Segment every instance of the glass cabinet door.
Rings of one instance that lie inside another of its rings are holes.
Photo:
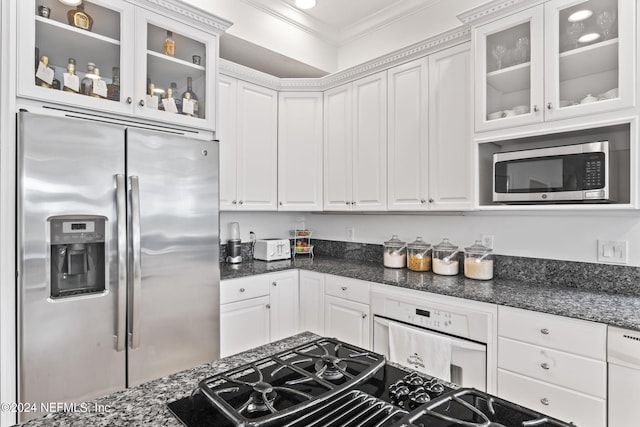
[[[487,130],[538,122],[543,120],[541,106],[543,86],[542,77],[543,64],[542,31],[543,8],[535,7],[477,28],[474,34],[475,45],[476,83],[476,130]]]
[[[133,41],[133,5],[119,0],[97,0],[83,1],[79,6],[70,6],[59,0],[21,0],[18,5],[19,54],[18,95],[82,107],[92,110],[131,112],[132,108],[126,99],[126,94],[132,95],[132,61],[128,60],[127,44]]]
[[[555,0],[545,4],[546,21],[551,30],[545,46],[547,74],[545,115],[547,120],[594,113],[633,105],[633,75],[635,52],[634,32],[635,2],[626,0]]]
[[[154,119],[189,125],[214,127],[215,88],[213,77],[216,73],[209,74],[207,70],[215,70],[215,54],[217,47],[217,40],[216,36],[182,24],[169,18],[144,11],[137,13],[136,39],[138,48],[136,52],[136,113]]]

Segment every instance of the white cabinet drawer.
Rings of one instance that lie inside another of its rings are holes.
[[[268,296],[270,292],[269,285],[269,281],[263,276],[253,276],[250,277],[221,281],[220,290],[220,304],[224,304],[263,296]]]
[[[500,306],[498,310],[498,335],[517,340],[593,358],[599,360],[606,360],[606,325],[592,322],[508,307]]]
[[[560,387],[521,376],[498,368],[498,396],[532,409],[567,422],[572,422],[581,427],[606,427],[606,400],[589,396]]]
[[[498,367],[567,388],[602,398],[606,398],[606,366],[605,362],[537,346],[504,338],[498,337]]]
[[[325,280],[325,294],[334,296],[356,302],[362,303],[368,305],[370,300],[369,291],[370,286],[368,282],[332,275],[326,275]]]

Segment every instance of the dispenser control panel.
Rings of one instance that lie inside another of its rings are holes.
[[[104,242],[105,236],[105,226],[106,218],[102,217],[84,218],[78,217],[74,218],[56,217],[49,220],[51,227],[51,244],[58,244],[90,243],[99,242]]]

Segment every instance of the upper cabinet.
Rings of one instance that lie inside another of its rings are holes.
[[[468,100],[471,93],[469,43],[464,43],[388,70],[389,90],[388,117],[388,211],[463,210],[472,208],[471,109]]]
[[[475,73],[475,130],[482,131],[517,126],[604,112],[634,106],[635,34],[634,30],[635,2],[622,0],[553,0],[476,28],[473,32]]]
[[[277,176],[278,136],[277,132],[278,114],[278,97],[276,91],[226,76],[220,75],[218,84],[219,96],[219,124],[216,135],[220,142],[220,210],[277,211]]]
[[[215,108],[218,36],[227,23],[221,21],[217,26],[191,25],[179,13],[189,6],[177,2],[172,14],[162,15],[162,7],[157,8],[159,13],[152,12],[132,1],[114,0],[84,0],[80,6],[68,6],[56,0],[20,0],[18,4],[18,96],[79,108],[93,112],[104,112],[133,115],[164,123],[170,123],[210,130],[215,128]],[[214,21],[213,17],[203,16],[202,22]]]
[[[381,72],[329,90],[324,93],[324,211],[381,211],[387,209],[386,200],[387,179],[386,166],[387,140],[387,72]]]
[[[323,177],[322,171],[323,141],[322,137],[323,123],[323,94],[319,92],[281,92],[277,95],[279,99],[278,116],[278,210],[285,211],[322,211],[322,199]]]

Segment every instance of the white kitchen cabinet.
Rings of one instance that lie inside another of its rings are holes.
[[[254,298],[221,305],[220,310],[220,349],[221,357],[232,355],[270,342],[270,300],[269,296],[261,296],[263,297]]]
[[[469,101],[472,92],[470,75],[471,69],[469,44],[465,43],[436,53],[429,56],[429,159],[428,163],[429,185],[429,210],[460,210],[471,209],[473,205],[472,129],[472,106]]]
[[[456,210],[472,208],[471,121],[471,107],[468,102],[471,93],[469,44],[462,44],[389,70],[389,130],[388,153],[388,210],[416,211],[431,210]]]
[[[279,92],[278,97],[279,102],[278,109],[278,210],[285,211],[321,211],[323,206],[322,202],[323,174],[322,164],[323,150],[323,95],[319,92]]]
[[[386,160],[387,144],[387,83],[386,72],[381,72],[355,81],[346,85],[328,90],[324,94],[324,210],[335,211],[377,211],[386,210],[387,200],[386,192],[387,186]]]
[[[475,131],[483,131],[599,113],[630,107],[635,104],[634,85],[636,2],[621,0],[554,0],[473,29],[475,58]],[[575,23],[574,12],[589,10],[593,15]],[[604,26],[603,12],[613,16],[610,28]],[[587,41],[591,35],[595,40]]]
[[[325,274],[303,270],[299,270],[299,277],[300,309],[300,331],[310,331],[322,336],[324,335],[324,296],[325,292],[324,281]]]
[[[277,211],[277,110],[278,100],[276,91],[229,77],[221,75],[218,84],[219,94],[219,120],[217,136],[220,141],[220,210]]]
[[[370,330],[371,326],[370,305],[370,283],[364,281],[331,275],[325,275],[325,295],[324,300],[325,336],[333,337],[367,349],[371,348]]]
[[[225,356],[243,351],[299,333],[299,305],[298,274],[296,270],[258,275],[221,281],[220,290],[220,324],[221,356]]]
[[[563,420],[589,427],[606,427],[607,372],[606,359],[606,325],[508,307],[500,306],[498,310],[498,396]]]
[[[281,273],[275,273],[267,275],[270,282],[270,302],[271,306],[270,327],[270,341],[276,341],[296,334],[300,332],[299,321],[299,291],[298,272],[294,270]]]
[[[18,16],[18,96],[80,109],[85,111],[114,113],[134,116],[159,122],[210,130],[215,130],[215,107],[218,48],[218,35],[230,24],[208,14],[197,20],[191,20],[193,9],[181,3],[168,2],[152,12],[134,1],[110,0],[93,0],[83,2],[85,12],[94,20],[90,29],[79,28],[68,23],[67,12],[76,8],[54,0],[16,0]],[[47,56],[50,65],[55,69],[55,78],[63,87],[69,59],[74,58],[76,75],[80,81],[86,76],[88,63],[93,62],[100,71],[101,80],[107,85],[104,97],[94,97],[37,84],[34,73],[28,72],[39,66],[39,61],[33,55],[35,47],[38,56]],[[153,108],[158,98],[148,99],[149,82],[154,84],[158,94],[165,93],[171,82],[176,82],[177,92],[181,97],[187,87],[187,77],[192,77],[192,89],[198,99],[198,112],[192,116],[163,111]],[[168,31],[172,31],[176,52],[171,56],[164,54],[163,45]],[[49,18],[37,15],[38,5],[50,8]],[[193,55],[200,56],[200,64],[194,64]],[[119,85],[113,79],[119,74]]]

